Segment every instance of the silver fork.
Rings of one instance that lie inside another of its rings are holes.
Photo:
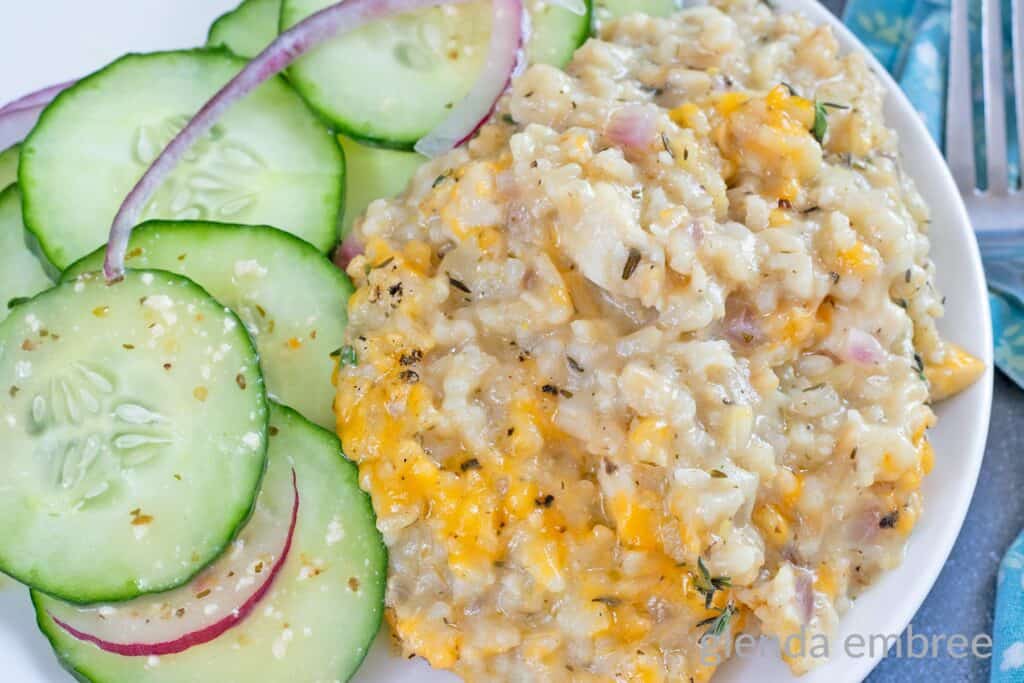
[[[951,0],[951,35],[947,100],[945,156],[963,197],[977,235],[989,283],[993,288],[1012,295],[1024,304],[1024,191],[1010,187],[1008,174],[1006,102],[1003,56],[1004,40],[1000,0],[982,0],[982,40],[985,144],[988,187],[984,190],[979,188],[974,153],[972,75],[968,23],[968,0]],[[1013,85],[1017,96],[1015,120],[1022,172],[1024,170],[1024,0],[1012,0]]]

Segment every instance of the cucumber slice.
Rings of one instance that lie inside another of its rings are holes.
[[[409,149],[444,118],[449,109],[467,94],[481,70],[488,48],[491,20],[491,2],[479,0],[471,3],[404,14],[379,21],[331,41],[296,61],[289,69],[287,77],[320,114],[347,135],[369,143],[399,149]],[[580,16],[537,0],[528,1],[534,34],[527,51],[531,61],[551,61],[560,66],[589,35],[590,13]],[[333,0],[283,0],[280,25],[286,29],[311,14],[331,4]]]
[[[639,13],[657,17],[668,17],[681,9],[682,0],[595,0],[594,14],[599,22],[604,22],[631,14]]]
[[[281,0],[244,0],[238,7],[217,19],[211,27],[206,45],[213,47],[223,46],[240,56],[251,58],[260,53],[278,34]]]
[[[404,190],[415,173],[427,160],[417,153],[391,150],[363,145],[345,136],[338,136],[345,152],[347,166],[346,183],[346,207],[341,232],[342,238],[350,232],[355,222],[365,211],[371,202],[377,199],[394,197]]]
[[[418,154],[362,145],[344,136],[338,136],[344,150],[346,163],[345,186],[345,207],[340,237],[347,235],[356,220],[373,200],[395,196],[404,189],[414,173],[426,160]],[[282,0],[246,0],[239,7],[218,19],[211,28],[208,45],[223,45],[241,56],[254,57],[276,37]],[[565,40],[544,40],[542,51],[564,49]],[[284,396],[285,403],[297,405],[294,400]]]
[[[20,144],[16,144],[0,153],[0,191],[17,181],[18,168],[20,151]]]
[[[26,225],[38,238],[49,259],[61,269],[103,244],[119,204],[154,158],[194,112],[243,67],[245,61],[220,49],[125,56],[61,94],[45,112],[22,148],[20,175]],[[274,78],[231,108],[205,139],[199,142],[148,206],[144,218],[197,219],[252,224],[272,224],[304,238],[325,253],[336,243],[344,170],[343,155],[336,140],[282,78]]]
[[[122,282],[109,287],[97,273],[56,286],[21,305],[0,325],[0,443],[4,444],[0,480],[0,570],[34,588],[76,603],[124,600],[181,586],[223,551],[250,514],[265,464],[267,407],[256,352],[240,321],[191,281],[164,271],[130,271]]]
[[[78,678],[95,683],[251,683],[257,681],[308,683],[348,680],[359,666],[380,626],[386,577],[386,552],[376,527],[369,499],[359,488],[356,467],[345,459],[335,436],[308,423],[287,408],[271,408],[271,438],[266,487],[290,484],[291,470],[295,471],[301,500],[293,549],[269,593],[246,620],[214,641],[159,658],[127,657],[104,652],[95,645],[75,639],[55,623],[49,613],[62,613],[68,608],[38,593],[33,594],[39,625],[63,664]]]
[[[133,234],[125,261],[129,268],[166,270],[188,276],[240,317],[256,343],[269,394],[290,404],[315,423],[333,431],[335,420],[332,407],[335,391],[330,379],[336,362],[330,355],[342,345],[347,319],[347,301],[353,289],[346,275],[315,249],[287,233],[268,227],[238,226],[198,222],[153,222],[140,226]],[[64,279],[101,268],[103,257],[101,249],[69,267]]]
[[[0,193],[0,321],[7,317],[9,310],[23,298],[32,296],[52,286],[53,282],[27,242],[21,214],[21,200],[17,185],[11,185]]]
[[[571,59],[576,49],[586,41],[591,34],[593,18],[593,0],[584,0],[585,14],[581,16],[544,0],[527,0],[531,18],[531,33],[527,53],[530,63],[542,63],[563,68]]]

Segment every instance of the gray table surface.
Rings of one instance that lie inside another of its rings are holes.
[[[912,621],[914,632],[928,635],[961,633],[971,637],[976,634],[991,633],[997,570],[1003,554],[1024,526],[1024,498],[1019,489],[1024,483],[1024,458],[1018,457],[1024,447],[1024,392],[997,372],[994,385],[994,403],[985,459],[974,498],[961,534],[943,571],[924,604]],[[871,683],[906,683],[911,681],[978,682],[988,680],[990,661],[972,658],[904,659],[889,657],[881,662],[867,680]],[[821,0],[833,11],[839,13],[847,0]],[[939,505],[931,503],[932,514],[942,514]]]

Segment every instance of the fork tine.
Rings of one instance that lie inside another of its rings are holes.
[[[1016,110],[1016,121],[1019,161],[1019,175],[1021,179],[1021,187],[1024,191],[1024,0],[1012,0],[1012,45],[1011,50],[1013,57],[1014,87]]]
[[[968,0],[952,0],[951,7],[949,68],[949,80],[947,93],[945,154],[947,161],[961,191],[965,196],[976,189],[976,178],[971,81],[971,64],[969,46],[968,17]]]
[[[988,175],[988,193],[995,196],[1004,196],[1008,190],[1007,161],[1007,145],[1005,99],[1005,82],[1003,66],[1003,44],[1001,0],[983,0],[982,13],[983,22],[982,45],[987,167]]]

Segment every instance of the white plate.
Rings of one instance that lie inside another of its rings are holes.
[[[905,563],[867,592],[841,622],[841,638],[849,634],[900,634],[915,613],[937,577],[955,541],[970,502],[983,455],[990,411],[992,380],[991,322],[979,254],[962,202],[939,153],[909,102],[877,63],[872,64],[890,91],[887,105],[890,124],[900,132],[906,167],[933,209],[933,257],[938,267],[940,288],[949,296],[942,331],[985,361],[990,370],[972,389],[939,407],[940,422],[931,435],[936,451],[936,467],[924,486],[926,509],[911,539]],[[234,4],[235,0],[37,0],[33,2],[5,2],[0,31],[0,103],[49,84],[84,75],[128,51],[149,51],[201,44],[210,21]],[[21,683],[57,683],[71,680],[56,664],[44,639],[36,631],[24,590],[9,589],[0,595],[0,678]],[[359,683],[440,683],[457,679],[391,655],[384,635],[355,680]],[[718,683],[755,679],[762,683],[780,683],[794,680],[775,656],[730,662],[714,680]],[[800,681],[804,683],[861,681],[884,653],[858,658],[848,657],[836,644],[831,662]],[[846,50],[862,49],[853,36],[828,12],[812,0],[784,0],[783,7],[803,9],[815,21],[832,25]],[[956,624],[949,624],[949,632],[956,632]]]

